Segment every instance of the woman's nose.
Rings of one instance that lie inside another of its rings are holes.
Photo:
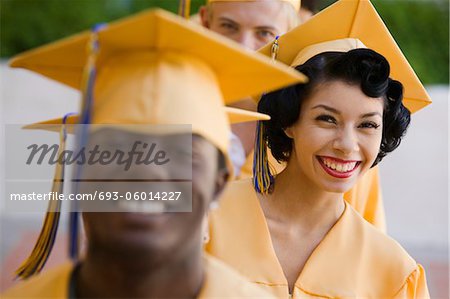
[[[338,134],[334,140],[333,144],[333,148],[338,151],[347,156],[354,152],[358,152],[359,150],[358,140],[356,132],[351,128],[344,128],[338,132]]]

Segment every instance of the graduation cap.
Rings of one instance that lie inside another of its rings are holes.
[[[67,116],[63,119],[50,121],[59,128],[61,140],[63,144],[67,133],[66,123],[99,124],[192,125],[191,133],[200,135],[217,147],[227,157],[229,138],[229,121],[267,119],[267,116],[234,109],[223,109],[225,105],[250,95],[304,81],[303,75],[281,63],[274,62],[263,55],[245,50],[232,41],[161,9],[152,9],[104,26],[98,26],[91,32],[85,32],[38,48],[19,55],[11,61],[11,66],[26,68],[81,91],[82,103],[79,116]],[[27,277],[41,271],[51,251],[58,223],[59,207],[48,212],[38,241],[30,257],[18,270],[18,276]],[[71,213],[71,240],[70,251],[73,258],[77,257],[77,213]],[[62,180],[65,169],[60,169],[62,163],[57,163],[53,188],[62,188],[55,183]],[[81,148],[86,142],[86,132],[81,132],[78,142]]]
[[[390,64],[390,77],[402,83],[404,87],[404,93],[403,104],[413,113],[430,104],[431,100],[424,87],[393,38],[388,29],[369,0],[340,0],[322,11],[306,22],[275,40],[273,44],[266,45],[258,51],[263,54],[291,66],[296,66],[305,62],[317,54],[329,51],[347,52],[352,49],[361,48],[369,48],[384,56]],[[254,186],[257,191],[263,193],[269,192],[270,187],[273,182],[273,178],[270,172],[266,149],[262,134],[262,121],[258,125],[257,140],[255,146],[254,169]]]
[[[43,130],[56,132],[60,132],[63,126],[65,127],[66,133],[70,134],[74,134],[76,130],[77,125],[81,124],[81,118],[79,114],[71,113],[66,116],[61,118],[57,118],[36,123],[24,126],[23,129],[36,130]],[[223,109],[227,117],[229,124],[233,124],[261,120],[270,120],[270,116],[266,114],[255,112],[237,108],[231,107],[224,107]]]
[[[308,21],[285,34],[278,39],[278,49],[276,55],[276,59],[288,65],[296,66],[299,60],[295,61],[301,51],[308,47],[311,57],[320,52],[340,50],[334,48],[336,44],[327,49],[327,45],[321,43],[350,38],[359,40],[362,44],[352,46],[359,47],[366,47],[375,51],[384,56],[389,61],[391,72],[390,77],[402,83],[404,87],[404,105],[413,113],[430,104],[431,100],[424,87],[375,9],[369,0],[340,0],[317,14]],[[266,56],[272,56],[272,45],[267,45],[258,51]],[[342,50],[349,51],[352,47]],[[304,55],[303,62],[307,60]]]

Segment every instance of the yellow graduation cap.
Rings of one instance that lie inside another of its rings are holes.
[[[94,94],[92,123],[193,124],[193,132],[203,135],[226,153],[228,132],[223,111],[215,108],[254,94],[302,81],[304,76],[280,63],[273,63],[262,55],[256,54],[243,49],[238,45],[219,35],[163,10],[157,9],[144,12],[111,24],[99,31],[98,36],[99,50],[96,63],[97,75]],[[89,54],[86,50],[90,40],[90,32],[85,32],[16,56],[11,62],[11,67],[22,67],[36,72],[77,89],[82,89],[83,71],[87,62]],[[124,99],[129,101],[125,111],[123,107]],[[214,115],[214,111],[220,111],[219,115]],[[151,79],[157,74],[158,80]]]
[[[340,0],[322,11],[306,22],[275,40],[273,44],[267,45],[259,50],[259,52],[291,66],[302,64],[317,54],[329,51],[347,52],[352,49],[361,48],[369,48],[381,54],[389,61],[391,69],[391,77],[401,82],[404,87],[404,95],[403,104],[413,113],[431,103],[431,99],[412,68],[406,59],[387,28],[369,0]],[[253,168],[253,183],[258,193],[269,193],[274,180],[270,170],[267,153],[267,148],[263,136],[263,123],[258,121]]]
[[[391,77],[404,85],[404,105],[413,113],[430,104],[431,100],[424,87],[393,38],[388,29],[369,0],[340,0],[322,11],[306,22],[279,38],[276,59],[288,65],[292,65],[299,52],[309,46],[311,53],[319,54],[319,51],[311,51],[312,45],[340,39],[352,38],[357,39],[365,46],[381,54],[389,61],[391,68]],[[273,56],[272,46],[268,45],[258,51],[268,56]],[[318,50],[323,51],[333,51],[322,44]]]
[[[294,7],[296,11],[299,11],[301,6],[301,0],[271,0],[274,1],[284,1],[290,3]],[[210,3],[219,2],[253,2],[262,1],[260,0],[209,0],[206,2]]]
[[[61,143],[65,142],[66,128],[62,123],[101,124],[125,124],[192,125],[192,133],[199,134],[213,144],[227,157],[229,137],[229,118],[234,121],[245,120],[268,119],[265,115],[243,112],[238,109],[225,110],[224,105],[250,95],[304,81],[304,76],[289,67],[256,53],[247,51],[231,41],[175,15],[160,9],[153,9],[95,29],[94,32],[85,32],[38,48],[17,56],[11,61],[11,66],[26,68],[82,91],[83,98],[80,117],[67,117],[63,120],[50,121],[60,128]],[[18,270],[19,276],[28,277],[40,271],[49,255],[56,233],[60,207],[49,207],[43,229],[30,257]],[[76,257],[76,235],[77,220],[71,220],[71,254]],[[64,171],[61,164],[57,164],[53,189],[60,189]]]
[[[75,133],[74,125],[78,125],[81,123],[79,115],[74,114],[72,115],[68,115],[65,120],[62,118],[57,118],[28,125],[24,126],[23,129],[42,130],[57,132],[60,132],[62,124],[66,126],[67,133],[71,134]],[[230,107],[223,107],[224,111],[227,115],[228,121],[231,124],[241,123],[245,122],[261,120],[269,120],[270,116],[266,114],[236,108]]]

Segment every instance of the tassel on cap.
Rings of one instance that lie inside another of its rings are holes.
[[[178,15],[185,18],[185,19],[189,19],[190,15],[190,10],[191,0],[180,0],[179,2]]]
[[[47,261],[53,247],[56,237],[59,224],[61,205],[62,201],[58,200],[58,195],[63,193],[65,165],[64,157],[60,155],[65,151],[67,137],[66,126],[67,117],[73,113],[70,113],[64,116],[60,132],[60,143],[58,153],[58,162],[56,166],[52,187],[52,193],[56,199],[50,199],[47,210],[45,219],[41,231],[34,247],[30,255],[16,271],[17,277],[25,279],[38,273],[42,270]]]
[[[262,194],[266,194],[270,193],[272,187],[274,182],[274,178],[272,174],[270,169],[270,165],[268,160],[267,149],[266,143],[264,137],[264,126],[263,121],[258,121],[256,131],[256,135],[254,152],[253,171],[253,183],[254,187],[257,192]]]
[[[274,182],[274,178],[271,171],[270,166],[268,159],[267,148],[266,142],[264,136],[264,125],[263,121],[258,121],[256,131],[255,145],[254,150],[253,173],[253,183],[254,187],[257,192],[262,194],[266,194],[270,193]],[[279,37],[280,36],[276,36],[271,48],[271,57],[274,62],[277,58],[279,47],[278,41]]]
[[[93,93],[96,75],[96,63],[99,50],[98,32],[104,28],[107,24],[98,24],[93,27],[90,41],[88,44],[88,60],[84,69],[81,89],[82,95],[80,124],[83,124],[79,130],[78,148],[82,148],[86,146],[88,139],[88,126],[91,122],[92,115]],[[69,220],[69,255],[71,259],[75,261],[78,259],[79,251],[79,215],[76,201],[71,201],[71,210]],[[81,176],[82,167],[77,167],[76,170],[74,191],[76,194],[79,189],[79,180]]]
[[[276,36],[271,48],[271,57],[274,62],[277,58],[279,49],[279,45],[278,40],[279,40],[279,36]]]

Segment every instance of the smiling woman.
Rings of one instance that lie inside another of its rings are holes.
[[[266,94],[260,99],[258,110],[270,115],[272,119],[259,122],[256,135],[253,180],[234,181],[227,187],[218,210],[211,213],[210,221],[211,236],[207,251],[236,268],[252,282],[263,287],[279,298],[429,298],[424,270],[398,243],[362,218],[364,201],[361,192],[350,201],[343,194],[362,181],[364,175],[387,155],[398,147],[410,121],[410,111],[414,112],[429,103],[429,98],[400,50],[368,0],[343,0],[328,8],[310,20],[282,36],[271,45],[266,46],[259,51],[291,66],[309,78],[308,83],[300,83]],[[271,172],[268,146],[275,159],[287,165],[280,173]]]
[[[264,123],[264,134],[273,155],[279,162],[287,162],[288,169],[297,168],[309,181],[332,192],[346,192],[362,174],[382,160],[385,155],[397,147],[410,122],[410,112],[402,105],[402,84],[389,78],[389,64],[383,56],[369,49],[355,49],[348,52],[324,52],[311,58],[295,69],[309,76],[310,84],[300,84],[270,93],[262,97],[258,110],[271,115],[271,120]]]
[[[423,269],[397,243],[365,221],[344,199],[344,193],[351,189],[367,171],[381,161],[384,156],[398,147],[410,121],[410,112],[403,104],[403,87],[401,83],[390,78],[390,65],[384,57],[373,50],[353,47],[362,43],[344,39],[322,43],[322,48],[335,49],[337,44],[349,46],[349,51],[327,51],[311,56],[307,49],[297,55],[305,62],[295,68],[309,77],[308,83],[301,83],[266,94],[260,100],[258,110],[271,116],[271,120],[263,121],[261,144],[267,144],[275,158],[287,165],[283,171],[270,179],[268,188],[263,190],[258,177],[265,168],[255,168],[254,191],[249,180],[238,181],[229,186],[219,209],[211,217],[212,237],[207,250],[237,268],[252,281],[264,286],[279,298],[303,298],[307,293],[328,298],[354,297],[375,298],[427,298],[428,293]],[[226,244],[231,238],[239,245],[231,251]]]
[[[318,48],[336,49],[339,44],[342,48],[349,47],[349,51],[326,51],[312,56],[309,47],[299,53],[295,61],[305,61],[295,68],[310,78],[308,83],[298,84],[265,94],[259,102],[258,110],[271,116],[271,120],[263,121],[261,143],[268,145],[275,159],[286,164],[286,168],[270,180],[268,189],[261,189],[258,178],[262,169],[255,168],[254,191],[248,179],[231,185],[219,211],[212,216],[213,237],[208,248],[213,253],[239,269],[254,281],[266,286],[278,297],[284,297],[290,294],[295,298],[311,293],[326,297],[343,297],[347,296],[380,298],[391,297],[400,290],[400,297],[406,297],[407,289],[412,288],[421,296],[428,296],[422,267],[416,264],[398,244],[363,220],[344,199],[343,195],[357,183],[367,171],[381,161],[384,156],[398,147],[410,121],[410,112],[403,104],[403,87],[401,83],[390,78],[390,65],[384,57],[371,49],[354,48],[360,41],[345,39],[322,43]],[[224,240],[238,227],[246,226],[244,233],[240,227],[237,238],[244,237],[249,239],[236,256],[224,251]],[[253,257],[244,265],[241,261],[262,248],[265,253],[258,258],[273,263],[270,276]],[[233,218],[233,225],[226,218],[235,213],[248,213],[243,224]],[[381,276],[372,275],[370,264],[387,263],[377,271]],[[348,271],[334,275],[317,274],[324,272],[341,272],[345,267]],[[315,282],[320,281],[329,288],[327,292]],[[233,206],[239,204],[244,212],[237,212]],[[331,257],[342,262],[325,262]],[[367,288],[370,284],[380,285],[374,288]],[[389,272],[393,281],[386,279]],[[389,248],[381,251],[373,248]],[[247,243],[258,244],[255,248]],[[411,285],[403,283],[411,280]],[[341,238],[346,240],[343,245]]]

